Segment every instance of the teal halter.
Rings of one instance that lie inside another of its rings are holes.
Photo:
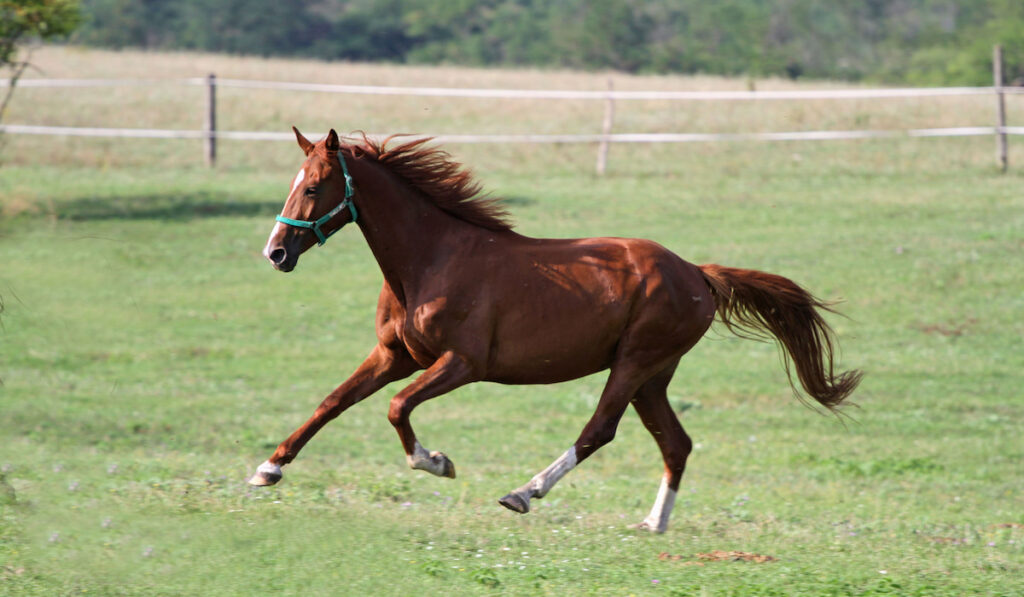
[[[342,228],[344,224],[330,233],[325,235],[321,228],[325,224],[332,218],[347,207],[350,211],[352,217],[351,221],[355,222],[358,218],[358,214],[352,199],[354,192],[353,182],[343,158],[339,150],[337,156],[342,168],[345,181],[345,197],[342,202],[323,216],[314,221],[298,220],[285,217],[280,214],[276,216],[276,221],[296,227],[312,229],[318,239],[318,243],[321,247],[328,238]]]

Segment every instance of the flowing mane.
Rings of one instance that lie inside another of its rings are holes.
[[[355,158],[368,158],[387,168],[392,173],[408,182],[441,209],[455,217],[486,229],[497,231],[505,231],[513,229],[507,213],[502,207],[499,200],[484,196],[480,185],[463,165],[453,160],[450,154],[440,148],[426,146],[433,138],[419,138],[391,147],[387,146],[397,135],[391,136],[379,143],[363,134],[361,140],[346,146]]]

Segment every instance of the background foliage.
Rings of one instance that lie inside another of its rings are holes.
[[[838,0],[651,0],[322,0],[316,3],[293,0],[189,0],[171,3],[154,0],[84,0],[87,23],[76,36],[77,42],[113,48],[190,49],[249,54],[304,56],[345,60],[612,69],[631,72],[775,75],[853,80],[868,79],[926,84],[989,84],[991,46],[999,42],[1007,47],[1008,81],[1024,77],[1024,4],[1017,0],[869,0],[857,3]]]
[[[35,36],[45,39],[68,34],[79,22],[78,4],[77,0],[0,0],[0,66],[5,66],[13,60],[18,43],[27,36]]]
[[[26,38],[51,39],[69,34],[79,23],[80,19],[77,0],[0,0],[0,76],[8,78],[10,82],[0,98],[0,121],[2,119],[18,80],[29,65],[28,60],[18,54],[19,47]]]

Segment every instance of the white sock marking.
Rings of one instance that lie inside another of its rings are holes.
[[[575,447],[573,446],[544,470],[537,474],[528,483],[510,493],[520,497],[526,504],[528,510],[531,497],[544,497],[557,482],[576,466],[577,462]]]
[[[429,452],[416,440],[413,454],[407,455],[407,462],[411,468],[418,468],[417,465],[429,460]]]
[[[415,443],[413,454],[407,455],[407,461],[411,469],[424,470],[438,476],[444,476],[445,463],[443,459],[439,459],[440,462],[434,460],[431,453],[426,450],[417,440]]]
[[[575,447],[573,446],[544,470],[533,477],[526,487],[534,490],[534,496],[539,497],[544,497],[554,485],[571,470],[576,466],[577,462]]]
[[[656,500],[649,514],[644,520],[642,524],[653,530],[661,533],[667,530],[669,520],[674,504],[676,498],[677,492],[669,487],[667,477],[663,477],[661,483]]]
[[[282,471],[281,467],[268,461],[264,461],[257,469],[257,472],[273,476],[282,476]]]

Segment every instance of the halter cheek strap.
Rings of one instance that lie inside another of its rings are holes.
[[[292,226],[311,229],[318,238],[318,244],[322,246],[327,239],[343,227],[347,222],[328,234],[323,233],[322,226],[347,207],[351,214],[351,222],[357,222],[358,214],[352,198],[354,194],[353,182],[340,151],[337,156],[342,168],[345,181],[345,196],[342,202],[323,216],[314,221],[291,219],[280,214],[276,216],[276,221]]]

